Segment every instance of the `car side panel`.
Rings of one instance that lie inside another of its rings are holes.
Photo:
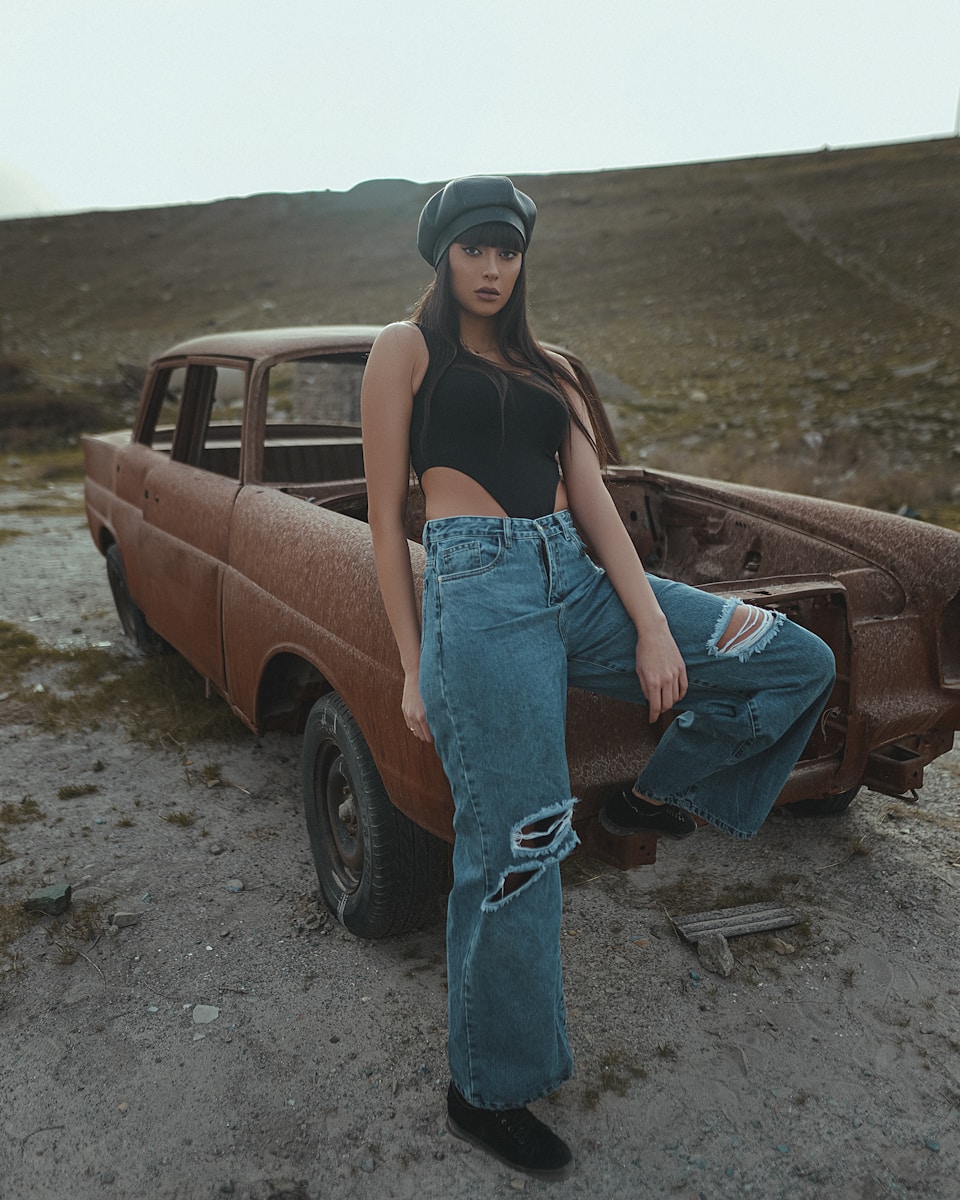
[[[295,654],[314,665],[329,685],[341,695],[364,734],[393,804],[423,827],[445,839],[451,836],[452,801],[436,752],[409,734],[401,714],[402,675],[398,654],[380,597],[369,529],[365,523],[272,489],[248,485],[239,494],[230,530],[229,565],[223,583],[223,626],[227,687],[232,704],[253,727],[263,725],[257,708],[260,683],[268,664],[277,653]],[[417,576],[422,568],[423,549],[411,546]]]

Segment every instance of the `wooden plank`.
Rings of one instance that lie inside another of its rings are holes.
[[[752,933],[788,927],[800,923],[802,917],[794,910],[772,903],[754,904],[713,910],[670,918],[674,926],[685,939],[695,944],[707,933],[718,932],[727,938]]]

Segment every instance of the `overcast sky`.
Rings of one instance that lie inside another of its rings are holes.
[[[551,173],[746,156],[950,135],[955,129],[960,81],[960,0],[457,0],[0,0],[0,214],[163,205],[274,191],[345,190],[365,179],[400,177],[424,183],[469,173]]]

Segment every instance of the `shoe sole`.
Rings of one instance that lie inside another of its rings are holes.
[[[494,1150],[479,1138],[471,1134],[465,1129],[457,1124],[448,1114],[446,1124],[447,1128],[451,1134],[475,1146],[513,1170],[544,1181],[560,1181],[569,1177],[575,1171],[575,1164],[573,1159],[563,1167],[550,1170],[540,1170],[523,1166],[506,1158]]]
[[[624,827],[617,824],[601,811],[598,818],[601,827],[608,832],[617,836],[637,836],[645,834],[652,834],[658,837],[664,837],[678,841],[683,840],[696,832],[696,827],[682,833],[675,833],[665,830],[653,829],[641,827]]]

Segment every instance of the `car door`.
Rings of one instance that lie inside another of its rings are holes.
[[[231,514],[240,487],[241,411],[246,381],[247,365],[237,361],[199,360],[187,364],[182,399],[169,457],[158,457],[143,478],[141,547],[137,599],[151,627],[175,648],[220,691],[226,690],[221,623],[221,596]]]

